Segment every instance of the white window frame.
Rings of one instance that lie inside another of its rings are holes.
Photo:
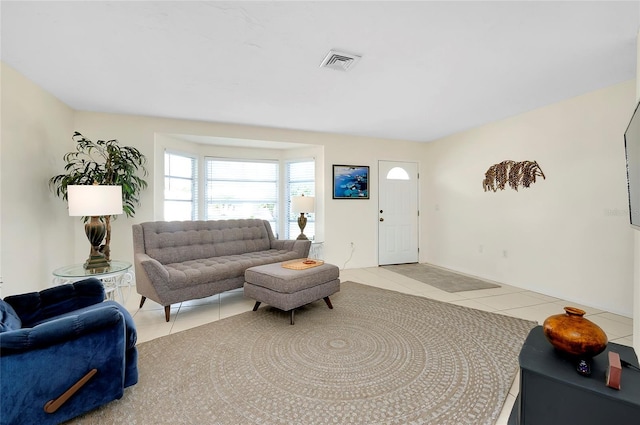
[[[166,220],[166,201],[181,202],[188,202],[192,204],[191,213],[191,220],[197,220],[200,216],[199,199],[201,198],[199,195],[199,163],[198,156],[193,154],[166,149],[163,156],[163,199],[162,204],[163,212],[163,216]],[[174,179],[191,180],[191,200],[187,201],[180,199],[166,199],[166,183],[167,179]],[[165,167],[167,155],[171,155],[180,157],[187,158],[193,161],[192,172],[192,177],[188,178],[180,176],[170,175]]]
[[[290,223],[290,203],[291,195],[287,173],[289,163],[302,162],[312,162],[314,166],[314,178],[313,191],[314,197],[317,184],[318,163],[315,156],[307,157],[305,156],[273,159],[238,156],[221,157],[214,155],[208,155],[197,150],[173,149],[165,145],[162,150],[157,151],[156,158],[162,168],[162,173],[156,174],[156,184],[155,195],[156,215],[158,220],[166,220],[164,208],[164,200],[165,172],[164,168],[165,154],[173,154],[195,159],[197,168],[195,193],[197,194],[196,213],[197,220],[206,220],[206,198],[205,194],[206,176],[206,167],[205,162],[206,158],[214,158],[222,160],[249,162],[278,162],[278,188],[277,205],[274,211],[275,222],[273,226],[274,235],[278,238],[287,239],[295,239],[299,233],[296,217],[295,226],[296,232],[285,237]],[[311,239],[318,230],[315,229],[318,203],[316,199],[316,214],[309,215],[305,234]],[[306,191],[304,195],[309,195]]]
[[[215,198],[215,204],[224,202],[222,198],[216,198],[209,192],[210,182],[214,182],[220,185],[226,182],[239,185],[248,184],[262,185],[267,187],[272,186],[270,190],[263,191],[265,194],[270,193],[271,195],[263,198],[247,199],[228,199],[224,203],[241,208],[243,205],[248,206],[254,204],[269,204],[273,203],[273,208],[269,210],[267,216],[260,216],[260,209],[251,212],[259,214],[253,218],[267,219],[272,225],[274,233],[278,233],[279,223],[279,209],[281,200],[279,188],[280,174],[279,169],[280,165],[278,160],[261,160],[241,158],[225,158],[206,156],[204,159],[205,177],[203,182],[204,196],[203,200],[204,210],[203,219],[207,220],[212,219],[224,219],[224,217],[209,216],[210,199]],[[215,163],[220,163],[265,164],[273,166],[273,180],[257,178],[255,174],[247,173],[240,179],[230,178],[231,179],[219,178],[211,179],[209,172],[209,166]],[[242,215],[249,218],[249,214]],[[239,218],[233,216],[229,218]]]
[[[316,167],[315,158],[305,158],[303,159],[289,159],[284,162],[284,184],[285,188],[284,203],[285,207],[284,222],[284,232],[283,237],[286,239],[295,239],[299,233],[299,228],[297,222],[298,215],[291,212],[291,200],[292,196],[297,196],[302,195],[315,197]],[[312,179],[302,180],[297,180],[293,183],[310,183],[305,189],[292,191],[291,186],[290,165],[298,163],[311,163],[311,171]],[[307,223],[304,232],[309,239],[315,239],[315,219],[316,215],[313,211],[312,213],[307,214]]]

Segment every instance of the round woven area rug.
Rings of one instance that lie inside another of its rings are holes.
[[[517,358],[523,342],[535,323],[349,282],[332,298],[334,309],[330,310],[322,300],[297,310],[295,326],[289,325],[288,314],[267,307],[138,345],[140,382],[125,391],[124,397],[78,419],[73,423],[270,424],[474,424],[495,424],[517,370]]]

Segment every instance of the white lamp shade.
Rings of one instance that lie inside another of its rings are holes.
[[[293,213],[307,213],[314,212],[315,206],[315,198],[310,196],[293,196],[291,199],[291,207]]]
[[[67,195],[69,211],[69,216],[107,216],[121,214],[123,213],[122,202],[122,187],[113,185],[67,185]]]

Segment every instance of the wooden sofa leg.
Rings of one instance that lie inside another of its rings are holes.
[[[147,297],[143,296],[142,295],[140,303],[139,308],[142,308],[146,300],[146,298]]]
[[[328,296],[323,298],[325,299],[324,300],[327,305],[330,308],[328,309],[333,309],[332,303],[331,302]]]
[[[166,322],[169,322],[170,318],[170,305],[168,305],[164,307],[165,315]]]
[[[44,406],[44,411],[50,414],[54,413],[65,403],[78,391],[97,373],[97,369],[92,369],[85,375],[60,396],[57,399],[48,401]]]
[[[260,301],[256,301],[256,302],[253,308],[253,311],[257,311],[261,303]]]

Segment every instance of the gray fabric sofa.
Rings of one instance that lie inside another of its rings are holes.
[[[214,295],[232,289],[243,287],[245,270],[250,267],[308,257],[311,242],[307,240],[276,240],[268,221],[257,219],[242,219],[240,220],[148,222],[133,225],[134,262],[137,292],[142,296],[140,306],[149,298],[165,307],[165,319],[169,321],[171,304]]]

